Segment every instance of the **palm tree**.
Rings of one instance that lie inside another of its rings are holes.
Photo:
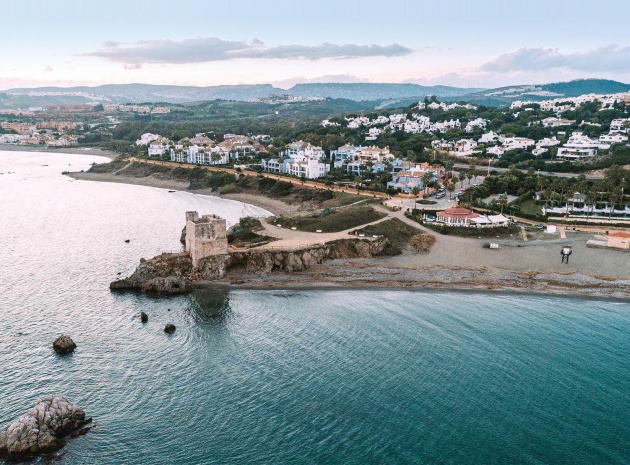
[[[508,200],[507,193],[506,193],[499,195],[498,201],[501,206],[501,214],[503,214],[504,208],[508,204]]]
[[[620,198],[621,198],[621,194],[618,188],[613,188],[615,189],[611,189],[609,196],[610,202],[611,200],[611,205],[609,209],[609,219],[610,219],[614,210],[615,206],[615,205]]]

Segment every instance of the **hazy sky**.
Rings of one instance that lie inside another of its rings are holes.
[[[386,1],[322,0],[232,0],[228,1],[156,0],[1,0],[0,88],[20,86],[125,83],[137,82],[161,84],[200,85],[271,83],[287,87],[297,81],[372,82],[409,82],[477,87],[549,82],[596,76],[630,82],[630,0],[549,0],[390,0]]]

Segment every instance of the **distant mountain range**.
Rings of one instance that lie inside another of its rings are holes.
[[[586,94],[610,94],[630,91],[630,85],[615,81],[599,79],[583,79],[574,81],[535,85],[513,86],[483,90],[455,98],[444,98],[450,100],[465,100],[474,103],[491,106],[506,106],[517,100],[527,100],[538,101],[566,97],[575,97]]]
[[[181,103],[212,100],[248,101],[266,97],[273,94],[289,94],[305,98],[316,97],[372,102],[377,106],[390,106],[398,102],[407,102],[433,95],[443,100],[467,101],[492,106],[505,106],[516,100],[540,100],[562,97],[570,97],[591,93],[612,93],[630,91],[630,85],[610,80],[585,79],[567,82],[537,85],[512,86],[493,89],[463,88],[444,86],[424,86],[416,84],[378,83],[311,83],[297,84],[289,89],[276,88],[270,84],[213,86],[207,87],[137,84],[115,84],[98,86],[19,88],[11,89],[0,92],[0,108],[24,108],[51,105],[93,103]]]
[[[441,86],[424,86],[413,84],[365,83],[315,83],[313,84],[298,84],[287,90],[275,87],[270,84],[249,85],[216,86],[204,87],[137,84],[115,84],[92,87],[82,86],[63,88],[59,87],[15,88],[0,92],[0,105],[5,107],[10,106],[14,107],[19,103],[32,107],[59,103],[64,98],[68,98],[71,104],[96,102],[109,103],[181,103],[219,99],[224,100],[247,101],[266,97],[273,94],[288,94],[306,98],[317,97],[363,101],[377,101],[436,95],[440,97],[452,97],[482,90]]]

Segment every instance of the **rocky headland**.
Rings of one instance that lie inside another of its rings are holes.
[[[362,239],[339,240],[295,250],[278,250],[262,248],[228,251],[227,255],[218,255],[201,258],[195,268],[188,253],[165,253],[148,260],[142,259],[140,264],[131,276],[111,283],[109,289],[133,289],[143,291],[155,291],[163,293],[183,293],[192,291],[201,282],[223,279],[229,272],[232,277],[244,273],[268,274],[274,272],[292,273],[302,271],[331,259],[371,258],[380,254],[390,241],[382,237],[374,240]]]

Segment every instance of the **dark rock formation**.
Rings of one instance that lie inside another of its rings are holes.
[[[0,458],[5,458],[11,460],[26,460],[36,455],[53,452],[62,448],[64,444],[63,439],[69,435],[78,433],[83,434],[88,431],[84,426],[92,420],[86,420],[84,411],[80,409],[63,395],[55,395],[43,398],[36,403],[34,408],[0,430]]]
[[[138,289],[142,291],[154,291],[168,293],[184,293],[193,290],[195,286],[192,280],[192,263],[189,255],[185,253],[165,253],[148,260],[141,259],[140,264],[131,276],[121,280],[115,281],[110,284],[110,289]]]
[[[165,333],[170,334],[176,331],[176,326],[170,323],[169,323],[165,325],[164,331]]]
[[[143,323],[147,323],[148,321],[148,316],[145,312],[141,312],[140,318],[141,316],[141,322]]]
[[[53,348],[57,353],[62,355],[70,353],[74,351],[77,347],[73,340],[69,337],[64,335],[60,335],[53,343]]]
[[[180,241],[183,246],[187,245],[186,244],[186,226],[183,227],[180,237]]]

